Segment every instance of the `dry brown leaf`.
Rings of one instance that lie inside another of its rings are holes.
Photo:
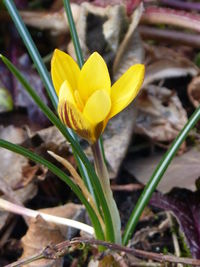
[[[112,119],[109,123],[104,134],[104,141],[105,153],[112,170],[111,178],[116,177],[120,167],[132,138],[132,135],[135,124],[137,109],[134,101],[132,104],[117,116]],[[116,56],[113,69],[114,80],[115,80],[130,67],[130,66],[139,62],[143,62],[144,52],[142,44],[138,33],[136,29],[139,22],[140,17],[142,13],[143,6],[141,4],[134,12],[131,18],[130,24],[128,30],[125,35],[120,44],[119,49]]]
[[[143,45],[140,38],[137,28],[141,16],[143,11],[143,7],[142,2],[137,9],[136,9],[131,17],[131,21],[127,32],[126,33],[124,38],[120,44],[114,62],[113,66],[113,70],[114,80],[116,80],[131,66],[137,63],[142,63],[144,60],[144,52]]]
[[[197,66],[191,61],[190,60],[179,53],[171,49],[165,47],[157,46],[152,46],[145,44],[145,48],[147,56],[146,57],[146,68],[145,79],[143,85],[143,87],[155,81],[168,78],[186,76],[188,75],[195,76],[198,74],[199,70]]]
[[[135,132],[137,133],[146,135],[152,139],[157,142],[170,142],[176,137],[179,132],[183,127],[187,121],[187,116],[186,112],[183,108],[181,103],[176,93],[166,88],[158,86],[149,85],[147,88],[143,89],[138,99],[138,115],[136,121],[136,125]]]
[[[106,159],[107,159],[109,164],[110,169],[109,167],[110,178],[115,178],[119,170],[121,164],[128,149],[132,136],[134,126],[136,118],[136,111],[135,106],[131,105],[109,122],[103,136],[104,144]]]
[[[91,53],[95,51],[99,52],[104,58],[109,66],[111,65],[120,42],[124,35],[128,26],[128,19],[126,14],[125,7],[121,5],[102,7],[98,7],[93,5],[89,3],[83,3],[81,6],[80,13],[76,23],[76,26],[84,58],[88,58]],[[68,47],[69,52],[74,58],[76,57],[74,47],[71,41]]]
[[[0,179],[4,180],[7,186],[14,189],[16,185],[22,180],[23,174],[23,168],[29,166],[28,160],[24,157],[14,153],[8,150],[0,149],[1,174]],[[0,127],[0,138],[7,140],[14,143],[19,143],[23,142],[27,135],[23,129],[12,126],[6,127]],[[20,203],[24,203],[28,200],[33,198],[37,192],[37,187],[31,182],[29,185],[13,192],[14,196],[13,197],[19,200]],[[8,217],[8,213],[4,212],[1,212],[0,222],[0,230],[4,226]]]
[[[20,11],[20,15],[21,15],[23,20],[28,26],[35,27],[41,30],[50,30],[54,35],[58,34],[67,33],[69,32],[69,28],[65,10],[64,11],[64,7],[59,10],[54,11],[48,10],[47,12],[45,11]],[[79,5],[73,4],[72,2],[71,7],[72,11],[75,22],[79,16],[79,12],[80,8]]]
[[[187,89],[188,95],[189,98],[191,102],[194,106],[195,108],[199,107],[200,101],[200,76],[196,77],[195,76],[189,84]]]
[[[46,128],[36,132],[30,133],[29,132],[29,136],[24,143],[24,147],[25,146],[29,149],[31,148],[34,152],[46,158],[50,157],[49,156],[47,152],[48,150],[52,151],[57,154],[58,154],[63,157],[68,159],[68,161],[70,156],[72,155],[70,145],[66,140],[62,134],[60,132],[55,126],[51,126],[51,127]],[[43,175],[42,179],[46,178]]]
[[[56,225],[53,223],[48,223],[44,221],[41,217],[36,217],[38,218],[31,219],[31,224],[30,222],[29,228],[26,234],[22,239],[23,253],[21,257],[22,258],[31,256],[37,253],[43,249],[47,246],[51,244],[56,244],[65,240],[67,236],[68,227],[60,226]],[[65,205],[57,207],[52,208],[42,209],[39,211],[49,214],[66,218],[73,219],[80,211],[82,206],[71,203]],[[31,263],[26,266],[33,267],[38,267],[36,266],[45,267],[57,267],[62,266],[62,259],[52,260],[43,259]]]
[[[176,156],[172,162],[167,170],[158,186],[158,190],[164,193],[169,192],[173,187],[177,187],[186,188],[191,190],[195,190],[195,183],[196,179],[200,176],[200,166],[199,162],[200,152],[197,148],[193,148],[180,156]],[[125,163],[125,168],[141,182],[145,184],[147,183],[156,167],[159,162],[164,154],[164,152],[162,153],[154,154],[148,157],[140,157],[136,159],[131,159]]]

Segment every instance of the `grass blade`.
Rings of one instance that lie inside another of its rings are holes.
[[[73,43],[75,50],[78,63],[79,67],[82,68],[84,61],[80,44],[78,36],[75,25],[73,18],[71,9],[70,5],[69,0],[63,0],[64,5],[68,20],[70,31]]]
[[[9,0],[3,0],[4,4],[8,10],[9,13],[20,35],[23,40],[32,59],[45,86],[45,87],[55,109],[57,108],[57,104],[58,100],[48,72],[38,51],[24,23],[19,15],[15,5],[13,1]]]
[[[155,170],[149,181],[146,185],[143,192],[140,197],[134,209],[126,226],[123,237],[123,244],[126,245],[131,237],[133,233],[141,215],[145,207],[148,203],[152,195],[170,163],[175,155],[180,146],[186,138],[192,128],[193,128],[200,118],[200,107],[198,107],[179,134],[172,144],[168,151],[165,154]]]
[[[80,200],[83,203],[87,210],[91,220],[94,227],[96,236],[102,240],[104,240],[104,235],[100,224],[98,218],[87,200],[84,196],[81,191],[78,187],[66,174],[53,164],[40,156],[18,145],[10,143],[10,142],[0,139],[0,147],[7,149],[16,153],[24,156],[35,162],[43,165],[49,169],[49,171],[50,171],[62,180],[68,185]]]

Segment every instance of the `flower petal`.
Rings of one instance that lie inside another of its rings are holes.
[[[55,50],[52,58],[51,65],[51,73],[53,84],[55,88],[57,95],[59,94],[59,91],[62,84],[66,79],[74,90],[78,88],[78,78],[80,71],[80,70],[77,64],[73,59],[72,57],[60,50],[56,49]]]
[[[80,77],[78,83],[78,87],[79,93],[84,104],[85,104],[87,100],[95,91],[99,90],[103,90],[107,91],[108,94],[110,94],[111,83],[109,74],[106,63],[105,62],[101,56],[96,52],[94,52],[89,58],[83,66],[81,70]]]
[[[72,89],[70,85],[66,79],[62,84],[59,91],[59,102],[66,101],[66,100],[75,106],[76,106],[76,105]]]
[[[133,100],[136,97],[143,82],[144,76],[144,72],[145,70],[144,65],[140,64],[136,64],[128,69],[120,78],[120,79],[115,82],[111,89],[111,100],[112,104],[111,111],[109,115],[109,119],[116,115],[117,114],[122,110],[128,106]]]
[[[67,101],[61,101],[63,102],[59,102],[58,110],[60,118],[61,118],[62,122],[70,128],[72,129],[83,138],[87,140],[92,143],[94,142],[93,132],[93,128],[90,124],[89,122],[77,108],[71,103]]]
[[[102,90],[97,90],[91,95],[86,103],[83,111],[83,115],[90,121],[92,125],[96,125],[106,119],[106,118],[110,111],[111,107],[111,102],[110,97],[106,91]]]

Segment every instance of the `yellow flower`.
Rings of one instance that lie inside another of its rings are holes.
[[[110,78],[106,64],[101,56],[95,51],[84,64],[81,70],[80,69],[75,61],[67,54],[57,49],[56,49],[53,56],[51,64],[51,73],[54,86],[59,99],[58,110],[59,117],[65,125],[72,129],[82,137],[92,143],[96,142],[96,141],[104,130],[108,120],[117,114],[131,103],[136,96],[142,84],[144,76],[144,65],[140,64],[136,64],[128,69],[124,75],[111,86]]]

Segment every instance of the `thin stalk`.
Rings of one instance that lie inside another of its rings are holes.
[[[28,51],[43,82],[54,107],[56,111],[57,109],[57,105],[58,101],[57,96],[53,87],[49,74],[35,45],[30,35],[30,34],[23,21],[19,14],[13,1],[7,0],[3,0],[6,7],[7,8],[10,15]],[[86,169],[83,163],[77,155],[75,151],[74,150],[73,145],[72,143],[72,147],[77,164],[82,177],[87,187],[97,203],[98,205],[98,201],[97,197],[94,192],[93,187],[90,180],[91,179],[88,174]],[[66,128],[67,134],[68,135],[70,135],[77,141],[76,135],[71,130]]]
[[[75,25],[72,13],[71,8],[69,1],[70,0],[63,0],[64,5],[68,20],[70,31],[73,43],[75,50],[78,63],[79,67],[82,68],[84,61],[80,44],[78,36]]]
[[[1,55],[0,56],[0,57],[9,69],[16,77],[21,83],[29,94],[38,106],[46,116],[60,131],[63,135],[71,144],[76,154],[81,160],[86,168],[90,178],[92,176],[91,183],[95,193],[95,195],[98,199],[99,203],[101,203],[101,207],[97,206],[99,209],[102,208],[107,232],[107,240],[114,241],[114,232],[112,222],[111,215],[109,211],[108,204],[106,201],[101,185],[97,176],[87,157],[85,155],[81,148],[79,143],[76,142],[66,129],[66,128],[57,117],[51,110],[48,106],[45,105],[41,99],[36,93],[35,91],[20,73],[17,69],[8,59]]]
[[[112,240],[113,238],[119,243],[121,243],[121,237],[120,233],[121,225],[118,209],[117,210],[116,204],[113,198],[111,188],[110,190],[110,185],[107,170],[105,165],[104,163],[104,167],[102,171],[98,173],[97,171],[97,174],[100,179],[100,183],[102,178],[98,175],[104,172],[105,176],[107,172],[107,176],[108,180],[107,187],[109,188],[105,188],[106,184],[105,183],[103,184],[101,183],[106,199],[112,220],[113,228],[113,232],[115,232],[115,239],[113,235]],[[68,20],[71,35],[76,54],[77,59],[80,69],[81,69],[84,63],[83,55],[82,52],[77,32],[73,17],[69,0],[63,0],[64,5]],[[101,138],[101,146],[99,150],[98,151],[101,158],[102,158],[102,154],[105,160],[105,156],[103,146],[103,142]],[[97,143],[97,147],[99,148],[99,146]],[[109,235],[110,235],[110,231],[107,229],[109,231]]]
[[[112,191],[110,186],[110,182],[108,173],[103,156],[100,148],[98,140],[95,144],[91,145],[92,150],[94,158],[95,166],[95,168],[101,184],[110,212],[114,229],[115,237],[115,243],[121,244],[121,223],[118,208],[117,208],[115,200],[114,200]]]
[[[123,237],[123,244],[126,245],[131,237],[133,233],[141,215],[145,207],[148,203],[152,195],[170,163],[175,155],[180,146],[186,138],[192,128],[193,128],[200,118],[200,107],[198,107],[188,121],[177,137],[172,144],[170,148],[165,154],[155,170],[149,181],[146,185],[143,192],[140,197],[134,209],[126,226]]]
[[[94,231],[93,227],[78,221],[57,216],[30,209],[24,207],[13,203],[6,200],[2,198],[0,198],[0,208],[5,210],[5,211],[13,213],[27,217],[35,218],[39,216],[41,216],[45,221],[74,228],[81,230],[88,234],[93,235],[94,235]]]
[[[19,145],[13,144],[7,141],[0,139],[0,147],[7,149],[16,153],[24,156],[35,162],[43,165],[48,168],[49,172],[50,171],[66,183],[72,190],[80,200],[86,208],[90,217],[92,223],[94,227],[96,236],[97,236],[102,240],[104,240],[104,235],[100,224],[98,218],[87,200],[83,195],[81,191],[78,187],[66,174],[53,164],[40,156],[26,149]]]

